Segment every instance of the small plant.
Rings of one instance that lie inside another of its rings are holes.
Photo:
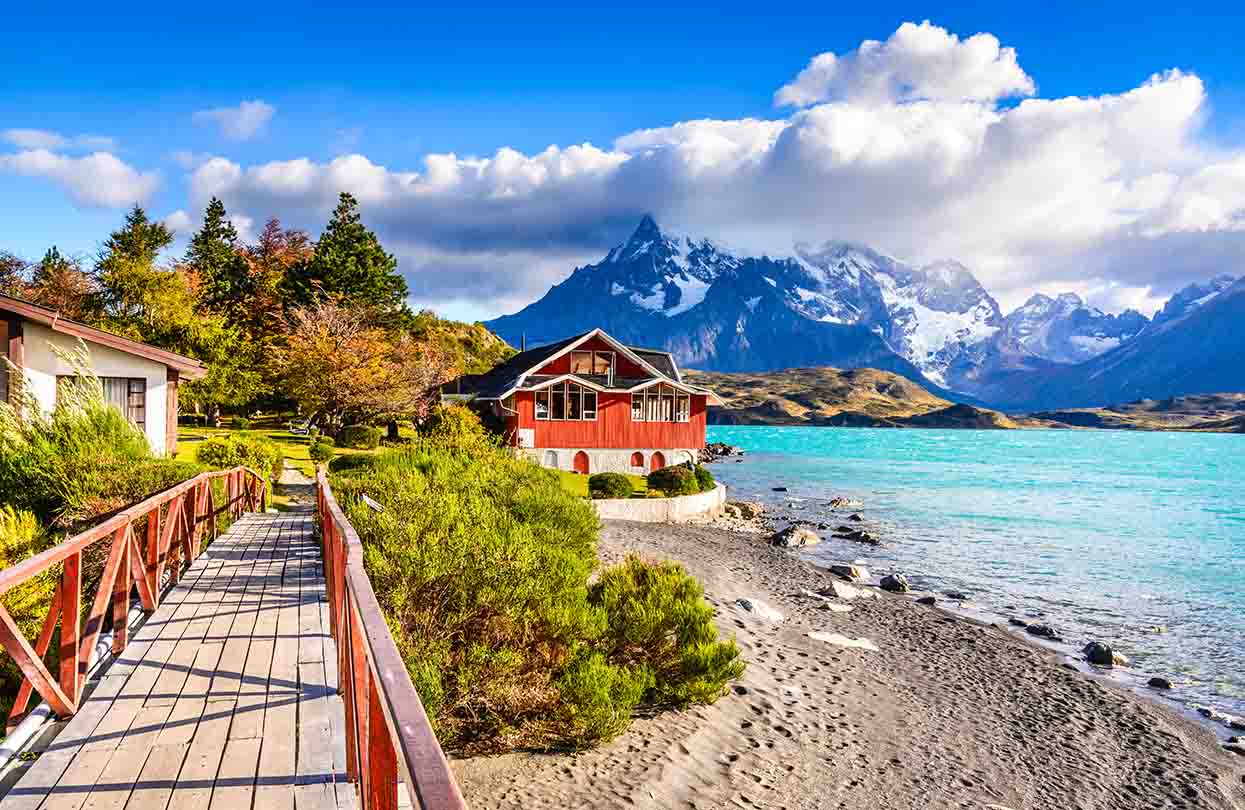
[[[708,492],[713,490],[716,486],[716,482],[710,470],[702,464],[697,464],[693,470],[701,492]]]
[[[704,598],[702,585],[679,564],[671,562],[650,562],[632,555],[622,564],[606,569],[589,588],[589,603],[602,607],[607,615],[604,635],[595,645],[612,665],[645,668],[653,677],[646,701],[684,706],[694,703],[712,703],[723,693],[726,683],[740,676],[745,667],[735,641],[719,641],[711,606]]]
[[[330,461],[334,456],[334,449],[332,441],[325,437],[321,437],[311,444],[308,451],[310,457],[313,462],[320,464]]]
[[[571,743],[580,747],[610,740],[627,729],[637,706],[654,685],[651,672],[645,667],[628,668],[611,665],[602,653],[581,648],[580,653],[556,681],[566,735]]]
[[[232,420],[231,425],[234,430],[241,431],[246,431],[250,429],[251,425],[251,420],[243,416],[235,416]]]
[[[590,475],[588,483],[589,492],[592,498],[597,499],[629,498],[633,492],[632,482],[624,474],[609,472]]]
[[[309,440],[313,443],[320,437],[321,433],[320,428],[313,426],[308,428],[307,433]]]
[[[373,450],[379,446],[383,433],[380,428],[364,425],[351,425],[342,429],[338,437],[341,446],[363,450]]]
[[[657,491],[671,497],[695,494],[701,491],[699,483],[693,470],[686,465],[675,465],[662,468],[647,474],[647,485],[650,492]]]

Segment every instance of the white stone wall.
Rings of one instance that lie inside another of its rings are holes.
[[[592,503],[599,517],[603,519],[674,523],[716,516],[722,512],[726,499],[727,490],[723,484],[717,484],[713,490],[693,495],[665,498],[593,499]]]
[[[87,342],[92,370],[99,377],[145,378],[146,382],[145,431],[153,452],[162,456],[166,451],[167,370],[162,363],[149,360],[103,345]],[[78,338],[53,332],[45,326],[27,321],[23,325],[24,376],[28,386],[44,409],[50,412],[56,402],[56,376],[73,374],[73,370],[52,350],[53,344],[64,352],[75,350]]]
[[[573,460],[577,453],[582,451],[589,457],[589,473],[611,472],[644,475],[649,472],[653,454],[660,451],[665,459],[665,466],[695,461],[698,454],[696,450],[684,448],[646,448],[616,449],[586,448],[522,448],[518,452],[544,466],[569,471],[573,471]],[[643,465],[636,467],[631,466],[631,457],[636,451],[643,455]]]

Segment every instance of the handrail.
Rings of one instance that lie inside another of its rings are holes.
[[[397,807],[399,774],[403,777],[413,806],[422,810],[467,810],[465,802],[392,637],[363,564],[363,549],[360,539],[342,511],[331,490],[323,467],[317,471],[317,510],[321,532],[330,611],[330,625],[338,653],[339,688],[345,704],[347,776],[355,782],[363,810],[391,810]]]
[[[90,657],[110,612],[113,618],[113,653],[119,653],[126,647],[131,589],[137,589],[143,612],[154,613],[163,597],[166,573],[173,586],[201,551],[203,535],[209,529],[215,537],[217,515],[227,510],[235,517],[249,510],[261,509],[265,503],[267,482],[258,472],[241,466],[229,470],[205,472],[133,505],[97,525],[0,572],[0,595],[63,562],[62,574],[37,640],[32,646],[6,609],[0,603],[0,645],[13,659],[24,677],[9,717],[10,728],[24,715],[33,693],[37,693],[60,718],[71,716],[79,709]],[[83,552],[107,538],[112,538],[96,597],[83,623],[81,613]],[[59,671],[55,677],[43,662],[58,624],[60,628]],[[217,509],[211,483],[225,478],[225,503]],[[141,541],[134,523],[144,522]]]

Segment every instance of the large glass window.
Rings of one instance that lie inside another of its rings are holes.
[[[536,418],[542,420],[581,420],[589,421],[597,419],[597,395],[595,391],[574,383],[562,382],[536,393],[536,404],[535,408]]]
[[[570,357],[570,369],[571,373],[582,375],[609,376],[614,362],[614,353],[605,351],[572,351]]]
[[[146,419],[146,398],[147,384],[144,378],[99,377],[104,397],[108,403],[116,408],[138,427],[145,429]],[[64,386],[76,384],[77,378],[70,375],[59,375],[57,379],[57,389],[58,397]]]
[[[680,392],[672,386],[664,384],[654,385],[643,391],[632,393],[632,421],[671,422],[690,422],[690,395]]]
[[[583,351],[571,351],[570,369],[571,373],[583,375],[589,375],[593,373],[593,352]]]

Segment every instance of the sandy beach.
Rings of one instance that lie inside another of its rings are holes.
[[[1063,667],[1058,655],[997,628],[867,587],[868,598],[833,601],[851,612],[812,595],[838,580],[827,572],[766,544],[763,536],[708,526],[680,526],[615,522],[604,525],[599,554],[610,563],[630,553],[680,561],[703,582],[724,634],[736,636],[749,666],[742,679],[716,705],[638,718],[626,733],[600,748],[577,755],[525,753],[457,760],[453,765],[472,808],[882,808],[1084,809],[1245,807],[1245,758],[1225,752],[1212,731],[1122,687]],[[737,605],[738,598],[762,602],[784,615],[781,621]]]

